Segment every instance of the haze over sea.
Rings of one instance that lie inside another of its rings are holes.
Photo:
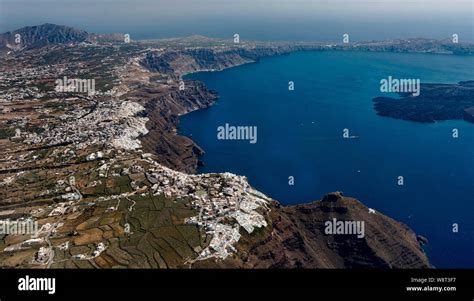
[[[380,80],[389,76],[396,78],[420,78],[422,83],[452,83],[474,79],[474,58],[448,55],[350,52],[299,52],[284,56],[265,58],[258,63],[245,65],[218,72],[193,73],[185,78],[204,81],[209,88],[218,92],[220,97],[214,106],[181,117],[180,132],[190,137],[207,152],[202,158],[205,165],[198,172],[230,172],[247,176],[254,187],[285,204],[293,204],[313,201],[332,191],[343,191],[345,195],[355,197],[368,206],[405,223],[429,240],[426,250],[432,263],[438,267],[474,267],[474,223],[472,216],[474,209],[474,125],[463,121],[448,121],[431,124],[418,123],[377,116],[372,101],[374,97],[388,95],[380,92]],[[217,128],[223,124],[258,126],[258,142],[217,140]],[[348,128],[357,139],[342,139],[343,128]],[[459,139],[452,139],[452,128],[460,129]],[[288,91],[288,81],[295,81],[295,91]],[[452,223],[459,223],[459,233],[452,233]],[[397,176],[404,176],[404,186],[397,185]],[[289,176],[294,176],[295,185],[288,185]]]
[[[0,0],[0,33],[25,26],[52,23],[71,26],[91,32],[100,33],[129,33],[132,39],[153,39],[186,36],[196,34],[222,38],[231,38],[235,33],[239,33],[242,39],[275,40],[302,40],[341,41],[343,33],[349,33],[352,41],[418,37],[440,39],[449,38],[456,32],[462,41],[474,41],[473,0],[467,0],[318,0],[159,0],[41,0],[38,6],[38,0]]]

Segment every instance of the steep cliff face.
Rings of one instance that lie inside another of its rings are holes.
[[[197,267],[212,267],[216,265],[222,267],[281,268],[418,268],[430,268],[431,266],[414,232],[405,225],[390,218],[378,212],[370,213],[368,208],[354,198],[345,197],[339,192],[327,194],[322,200],[307,204],[284,207],[275,202],[268,216],[271,224],[251,235],[244,235],[238,246],[238,255],[219,263],[211,261],[195,263]],[[365,235],[361,239],[357,235],[331,234],[325,234],[325,223],[334,219],[341,221],[363,221],[365,225]]]
[[[187,137],[176,135],[176,129],[178,125],[180,115],[199,109],[205,108],[211,105],[217,97],[216,94],[206,88],[201,82],[193,81],[186,82],[186,89],[182,91],[176,88],[172,88],[168,91],[158,91],[151,89],[146,89],[133,96],[143,99],[148,98],[145,106],[149,119],[147,126],[149,133],[141,139],[143,149],[147,152],[158,154],[158,162],[174,169],[186,172],[193,172],[197,169],[199,162],[199,157],[204,152],[192,140]]]
[[[142,65],[152,71],[177,76],[181,76],[187,73],[209,70],[219,70],[243,64],[255,62],[262,57],[286,54],[290,52],[304,49],[297,46],[281,46],[279,47],[266,47],[244,48],[238,47],[221,50],[216,51],[212,49],[201,48],[195,49],[188,49],[181,51],[166,51],[165,53],[149,52],[142,62]]]

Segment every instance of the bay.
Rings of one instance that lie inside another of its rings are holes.
[[[378,116],[373,108],[372,98],[388,95],[380,92],[380,80],[384,78],[419,78],[422,83],[452,83],[474,79],[474,57],[426,54],[347,52],[316,52],[312,51],[262,59],[259,63],[245,65],[218,72],[204,72],[189,75],[185,78],[203,81],[210,89],[218,91],[219,99],[215,105],[207,109],[196,111],[181,117],[179,133],[190,137],[207,152],[202,158],[204,165],[198,172],[230,172],[247,176],[252,186],[284,204],[295,204],[313,201],[332,191],[343,191],[345,195],[356,198],[368,206],[406,224],[429,240],[426,250],[431,261],[436,267],[474,267],[474,125],[463,121],[447,121],[430,124],[418,123]],[[226,124],[237,126],[257,126],[259,139],[253,144],[243,140],[217,140],[217,128]],[[343,139],[343,129],[348,129],[355,139]],[[452,139],[452,128],[458,128],[459,139]],[[294,81],[294,91],[288,91],[288,81]],[[459,233],[452,233],[453,223],[458,223]],[[398,176],[403,176],[404,186],[397,185]],[[294,177],[294,185],[289,185],[289,177]]]

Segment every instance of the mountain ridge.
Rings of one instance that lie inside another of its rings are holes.
[[[53,44],[75,43],[86,41],[89,35],[86,31],[67,26],[48,23],[45,23],[41,25],[24,27],[13,31],[0,34],[0,47],[18,50],[23,49],[27,49],[38,48]]]

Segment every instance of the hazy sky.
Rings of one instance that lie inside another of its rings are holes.
[[[462,39],[473,40],[474,0],[94,0],[0,0],[0,32],[11,30],[28,25],[35,25],[47,22],[73,26],[92,32],[104,33],[109,32],[119,32],[130,33],[133,38],[155,38],[199,34],[220,37],[230,36],[237,32],[244,37],[259,39],[306,39],[337,40],[342,33],[348,32],[354,40],[399,37],[424,37],[441,38],[448,37],[453,33],[458,33]]]

